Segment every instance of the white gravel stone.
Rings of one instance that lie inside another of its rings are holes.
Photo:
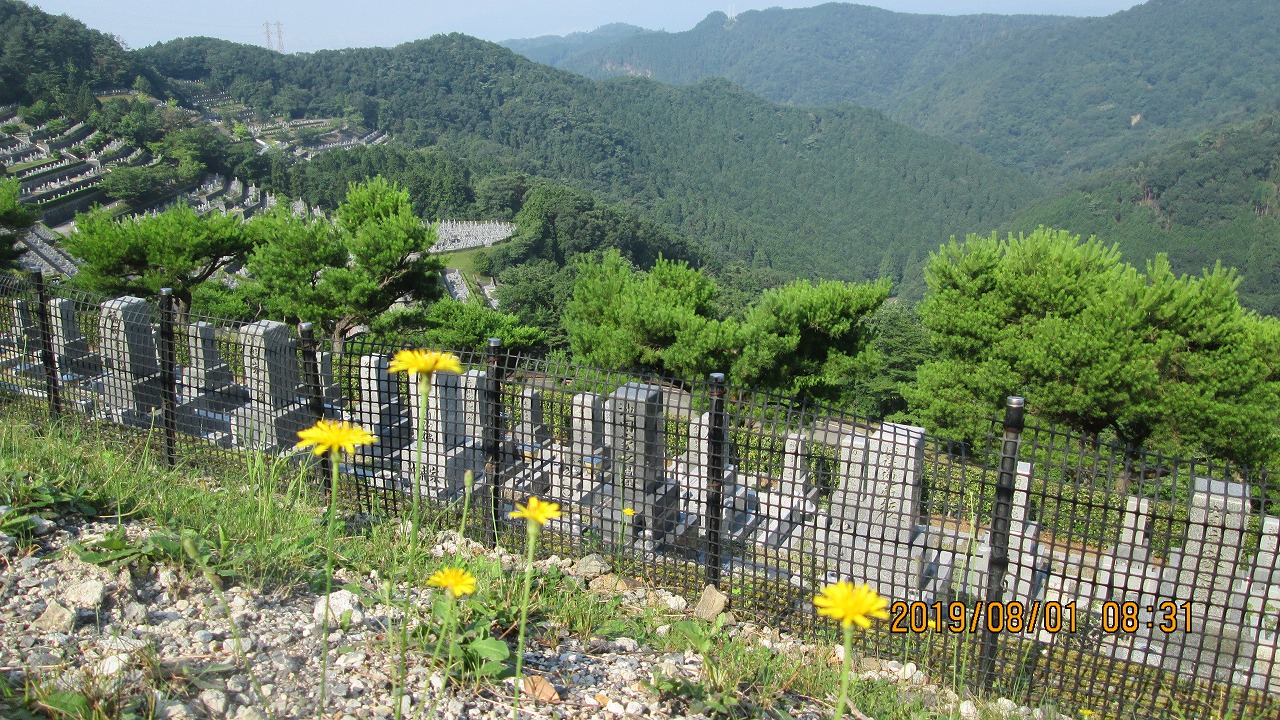
[[[90,580],[68,586],[63,592],[62,597],[65,604],[71,607],[84,610],[97,610],[103,603],[105,596],[105,586],[103,582],[96,580]]]
[[[229,638],[223,641],[223,648],[225,652],[238,655],[248,654],[254,650],[255,643],[252,637],[242,635],[238,638]]]
[[[329,594],[328,599],[329,625],[330,629],[339,627],[345,615],[350,625],[360,625],[364,620],[363,605],[358,596],[347,590],[340,590]],[[322,596],[316,600],[313,616],[316,624],[320,626],[325,619],[326,598]]]
[[[229,706],[229,701],[225,692],[214,689],[206,689],[200,693],[199,700],[213,717],[218,718],[225,717]]]
[[[32,629],[39,632],[56,633],[69,633],[74,628],[76,617],[75,611],[67,608],[54,601],[50,601],[47,605],[45,611],[32,624]]]
[[[118,675],[128,668],[130,661],[130,656],[125,653],[114,654],[99,661],[94,665],[93,674],[99,678],[111,678]]]

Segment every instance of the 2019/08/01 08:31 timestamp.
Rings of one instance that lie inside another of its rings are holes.
[[[952,632],[957,633],[985,631],[996,632],[1029,633],[1039,630],[1051,633],[1065,632],[1074,633],[1077,629],[1077,602],[983,602],[971,605],[960,602],[935,603],[895,601],[890,606],[890,633]],[[1190,630],[1192,622],[1194,603],[1166,601],[1151,605],[1108,601],[1096,606],[1099,614],[1096,627],[1106,634],[1135,633],[1144,628],[1168,633]]]

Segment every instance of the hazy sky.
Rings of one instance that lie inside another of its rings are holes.
[[[442,33],[459,32],[494,41],[591,30],[611,22],[623,22],[651,29],[685,31],[715,10],[729,12],[731,3],[696,0],[449,0],[185,0],[26,0],[50,13],[70,15],[95,29],[120,36],[132,48],[178,37],[204,35],[245,43],[265,45],[263,23],[270,22],[275,46],[275,23],[280,22],[286,52],[348,47],[389,46]],[[980,13],[1036,13],[1066,15],[1108,15],[1142,3],[1135,0],[869,0],[863,3],[902,12],[957,14]],[[771,7],[807,7],[821,3],[790,0],[736,0],[731,7],[738,12]]]

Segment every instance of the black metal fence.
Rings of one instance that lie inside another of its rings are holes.
[[[476,475],[477,531],[491,541],[508,532],[506,512],[532,494],[561,503],[564,513],[544,537],[552,553],[602,552],[693,599],[708,583],[727,593],[733,612],[779,626],[821,631],[810,601],[823,586],[840,578],[869,583],[892,601],[891,619],[858,636],[862,652],[911,659],[946,681],[1020,700],[1109,717],[1280,717],[1279,484],[1267,473],[1186,461],[1100,444],[1059,428],[1024,428],[1021,400],[1013,397],[985,443],[970,445],[942,440],[919,429],[730,385],[722,374],[690,380],[608,371],[507,352],[496,339],[485,352],[460,352],[464,374],[437,373],[425,402],[410,378],[387,371],[395,348],[355,337],[334,350],[309,327],[262,321],[248,324],[178,313],[173,297],[102,299],[46,284],[40,276],[0,280],[0,389],[57,416],[161,432],[166,462],[202,464],[250,450],[290,453],[299,432],[321,417],[344,418],[365,425],[379,440],[342,464],[341,475],[370,513],[404,513],[413,482],[436,508],[457,503],[468,469]]]

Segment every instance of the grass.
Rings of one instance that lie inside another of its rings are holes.
[[[490,248],[474,248],[449,253],[442,255],[442,261],[445,267],[457,269],[462,272],[465,276],[476,276],[476,271],[474,266],[474,262],[476,255],[483,252],[487,253]]]
[[[520,596],[521,574],[484,555],[434,557],[425,546],[412,547],[398,520],[379,517],[358,525],[346,521],[332,547],[324,547],[324,494],[293,462],[260,456],[200,456],[201,471],[165,469],[158,464],[157,440],[110,427],[76,424],[45,427],[24,417],[17,403],[0,401],[0,504],[13,506],[0,528],[31,549],[25,517],[73,512],[106,520],[145,521],[155,528],[153,547],[132,548],[131,562],[174,565],[187,574],[200,574],[277,596],[324,587],[323,569],[328,550],[352,576],[382,578],[386,602],[406,613],[407,641],[382,640],[393,653],[442,668],[456,687],[503,695],[497,679],[509,674],[514,660],[494,645],[513,646],[519,611],[508,599]],[[660,651],[681,652],[695,647],[703,659],[703,675],[695,682],[656,674],[647,680],[653,694],[677,709],[724,717],[787,717],[799,707],[829,707],[839,683],[838,668],[824,661],[837,639],[832,629],[805,653],[763,651],[759,638],[714,631],[698,620],[702,642],[670,629],[683,617],[662,607],[572,590],[568,579],[552,569],[534,577],[528,627],[531,646],[555,646],[561,638],[628,637]],[[137,687],[65,698],[34,678],[24,687],[0,687],[0,717],[150,717],[152,691],[168,696],[198,693],[198,671],[155,659]],[[892,683],[853,678],[852,704],[870,717],[893,720],[953,717]],[[440,568],[460,563],[476,576],[479,591],[458,603],[457,633],[446,634],[449,662],[430,651],[441,642],[442,597],[426,593],[426,579]],[[453,524],[457,514],[441,513],[423,519],[429,537]],[[341,487],[339,497],[349,499],[343,517],[359,511],[350,487]],[[507,532],[503,541],[517,553],[519,533]],[[178,552],[164,551],[166,536],[183,545]],[[619,573],[640,574],[640,568],[619,566]]]

